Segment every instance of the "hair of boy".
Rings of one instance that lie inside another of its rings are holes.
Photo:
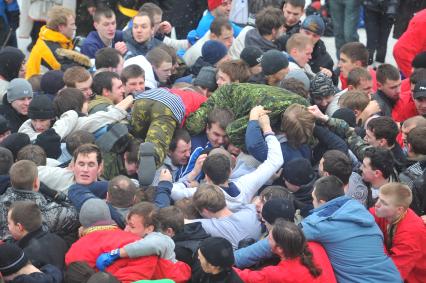
[[[53,106],[56,116],[59,117],[64,113],[70,110],[73,110],[79,113],[82,111],[83,103],[84,105],[85,99],[83,93],[79,89],[73,88],[65,88],[58,92],[53,101]]]
[[[95,66],[97,70],[104,68],[116,68],[120,62],[120,60],[122,56],[119,52],[119,51],[114,48],[109,47],[105,47],[98,50],[95,54]]]
[[[145,73],[144,69],[139,66],[140,65],[133,64],[124,68],[121,74],[121,80],[123,84],[126,84],[129,79],[143,77],[145,80]]]
[[[9,173],[9,171],[14,162],[14,158],[12,153],[9,149],[2,147],[0,147],[0,175],[8,175]]]
[[[208,176],[215,185],[220,185],[226,182],[229,178],[231,171],[231,163],[228,157],[223,154],[214,154],[208,156],[205,160],[202,167],[203,172]]]
[[[299,104],[292,104],[286,109],[282,115],[281,130],[286,134],[289,144],[293,146],[297,147],[302,144],[307,143],[310,138],[312,137],[315,120],[315,118],[306,108],[306,107]]]
[[[32,161],[38,166],[45,166],[47,161],[47,157],[45,152],[43,148],[37,145],[34,145],[30,144],[32,145],[27,145],[21,149],[19,151],[17,155],[17,161],[22,160],[28,160]]]
[[[236,82],[243,83],[248,81],[251,75],[250,70],[250,69],[247,64],[243,61],[239,59],[235,60],[233,60],[221,62],[218,66],[217,69],[228,75],[231,81],[232,82]]]
[[[278,30],[280,28],[284,25],[285,21],[285,19],[282,10],[272,7],[267,7],[259,11],[256,15],[256,27],[259,32],[261,36],[270,35],[271,35],[274,29]]]
[[[349,157],[344,153],[338,150],[329,150],[324,153],[323,158],[324,159],[323,164],[323,170],[331,175],[335,176],[345,185],[349,183],[349,179],[352,173],[352,163]]]
[[[175,206],[169,206],[167,207],[161,208],[156,211],[153,216],[157,229],[161,232],[166,232],[168,228],[171,228],[175,234],[183,231],[184,227],[184,214],[181,209]]]
[[[393,202],[392,204],[396,206],[401,206],[405,208],[406,209],[408,209],[412,201],[412,193],[410,188],[406,185],[401,183],[393,182],[392,183],[388,183],[380,187],[380,194],[384,195],[385,196],[392,196]]]
[[[294,48],[300,52],[305,50],[307,46],[313,46],[311,39],[306,35],[304,34],[299,33],[295,33],[289,38],[286,44],[286,49],[289,54]]]
[[[107,91],[112,91],[113,85],[113,80],[114,78],[120,80],[120,76],[117,73],[108,71],[104,71],[99,73],[94,76],[93,81],[92,88],[93,92],[97,94],[98,95],[102,95],[104,89],[109,90]]]
[[[382,174],[383,178],[387,179],[391,176],[394,171],[394,159],[392,154],[390,150],[382,148],[372,147],[367,149],[365,153],[364,158],[369,158],[370,162],[370,167],[374,170],[379,170]]]
[[[93,15],[93,21],[97,23],[99,23],[102,17],[108,18],[109,19],[113,17],[115,17],[115,13],[109,7],[103,6],[98,6],[100,7],[96,7],[95,13]]]
[[[348,73],[347,81],[347,85],[351,85],[356,88],[357,87],[360,85],[362,79],[363,80],[371,81],[372,79],[370,72],[365,68],[359,67],[357,67],[353,69]]]
[[[408,133],[407,138],[407,142],[411,147],[411,151],[415,153],[416,154],[426,155],[426,126],[418,126],[413,129]]]
[[[410,84],[414,85],[423,80],[426,78],[426,68],[419,68],[414,70],[409,79],[410,80]]]
[[[94,136],[90,132],[83,130],[79,130],[72,133],[66,137],[65,141],[67,150],[70,155],[73,155],[74,151],[80,146],[84,144],[94,144],[95,140]]]
[[[295,78],[287,78],[289,79],[284,79],[280,81],[279,86],[280,87],[287,90],[299,95],[303,97],[308,99],[309,97],[309,92],[310,91],[306,90],[304,83],[299,80]]]
[[[226,203],[225,199],[224,194],[221,188],[215,185],[203,184],[197,190],[193,196],[193,202],[196,209],[201,213],[202,213],[204,209],[208,210],[210,212],[215,213],[225,208],[226,207]]]
[[[47,18],[46,27],[50,29],[55,31],[59,31],[59,26],[63,25],[67,25],[69,16],[70,17],[75,17],[75,14],[71,9],[60,6],[54,6],[48,10],[47,14]]]
[[[192,198],[184,198],[175,202],[174,206],[178,207],[182,212],[184,214],[184,218],[189,220],[198,219],[202,218],[202,217],[197,210],[194,205],[193,200]]]
[[[314,194],[318,202],[319,201],[323,200],[321,201],[327,202],[344,195],[344,184],[338,177],[331,175],[330,176],[326,176],[322,177],[315,182],[314,187]]]
[[[42,217],[41,212],[39,208],[35,202],[31,201],[16,201],[11,204],[9,209],[10,217],[12,221],[16,224],[21,224],[25,230],[29,233],[36,231],[42,227]]]
[[[382,116],[370,120],[367,125],[367,129],[374,133],[375,138],[378,139],[385,139],[387,142],[388,146],[392,146],[395,144],[397,135],[398,135],[399,131],[397,124],[395,123],[391,117],[383,116]]]
[[[133,205],[135,198],[136,191],[137,189],[135,183],[126,176],[122,175],[118,175],[112,179],[108,182],[108,199],[110,204],[116,207],[123,208],[127,208]]]
[[[367,49],[364,44],[363,44],[359,42],[351,42],[344,44],[340,49],[340,53],[346,55],[354,64],[356,61],[360,61],[362,67],[366,68],[368,66],[368,62],[369,54]]]
[[[91,75],[88,70],[83,67],[79,66],[75,66],[68,68],[64,73],[63,79],[66,86],[69,87],[75,88],[76,87],[76,83],[79,83],[84,82],[90,79]]]
[[[185,142],[185,143],[189,143],[191,141],[191,137],[189,133],[186,129],[182,128],[177,128],[174,133],[171,141],[169,146],[169,150],[172,152],[174,152],[176,150],[178,142],[181,140]]]
[[[225,130],[229,123],[233,122],[234,118],[234,113],[229,109],[219,108],[215,108],[208,114],[207,121],[207,128],[211,128],[212,124],[218,123],[220,128],[224,130]]]
[[[210,32],[218,37],[221,36],[223,30],[231,30],[233,29],[229,19],[223,16],[219,16],[214,19],[210,26]]]
[[[13,164],[10,170],[10,181],[13,188],[22,190],[31,191],[34,189],[34,182],[38,176],[38,172],[37,165],[33,161],[25,160],[20,160]]]
[[[377,81],[381,84],[385,84],[387,80],[394,81],[396,81],[400,79],[400,74],[397,68],[390,64],[383,64],[379,66],[378,67],[376,71],[376,77]]]
[[[341,108],[348,108],[352,110],[357,110],[362,112],[367,106],[368,105],[370,101],[368,97],[363,93],[359,91],[353,90],[352,91],[348,91],[341,96],[338,101],[338,105],[339,104]]]
[[[141,217],[143,220],[144,227],[148,227],[152,225],[155,231],[157,229],[153,220],[153,216],[157,208],[156,207],[153,203],[144,201],[136,204],[131,207],[126,218],[129,219],[134,215]]]
[[[167,51],[163,50],[162,48],[156,47],[148,52],[146,55],[146,59],[155,67],[160,67],[163,62],[172,63],[172,58]]]
[[[93,144],[84,144],[80,146],[74,151],[73,156],[74,164],[77,160],[79,155],[83,155],[86,156],[92,153],[94,153],[96,154],[96,158],[98,165],[99,166],[102,162],[102,155],[101,151],[97,145]]]

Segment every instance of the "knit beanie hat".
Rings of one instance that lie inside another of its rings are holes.
[[[0,135],[5,133],[6,131],[10,130],[8,120],[2,115],[0,115]]]
[[[202,56],[204,60],[205,61],[212,65],[214,65],[218,62],[224,57],[225,57],[228,51],[226,47],[222,42],[215,40],[207,40],[202,47]]]
[[[16,160],[19,150],[23,148],[25,146],[31,144],[30,139],[28,135],[23,133],[12,133],[12,134],[5,138],[0,144],[0,146],[4,147],[10,150],[14,156],[14,160]]]
[[[53,107],[53,103],[51,99],[46,95],[36,95],[31,101],[29,105],[28,113],[28,117],[31,119],[51,119],[55,118],[55,115]]]
[[[324,97],[331,96],[336,94],[337,90],[333,83],[331,78],[324,74],[320,72],[319,71],[312,79],[310,83],[310,93],[311,97],[319,97],[317,96]]]
[[[9,103],[12,103],[13,101],[27,97],[33,97],[33,93],[31,84],[26,80],[21,78],[14,78],[9,84],[7,90],[7,99]]]
[[[10,81],[16,78],[18,78],[22,63],[25,58],[25,56],[23,52],[17,48],[13,47],[6,47],[0,50],[0,74],[5,80]]]
[[[202,67],[196,78],[193,80],[193,84],[197,86],[200,86],[206,88],[210,91],[212,92],[217,89],[216,76],[216,68],[209,66],[204,66],[206,67]]]
[[[261,63],[261,59],[263,54],[262,50],[254,46],[248,46],[243,49],[240,55],[240,59],[247,63],[250,66],[248,67],[253,67]]]
[[[261,59],[261,64],[263,73],[266,75],[271,75],[276,73],[283,69],[287,68],[289,64],[287,56],[282,52],[277,50],[268,50],[268,51],[264,53]]]
[[[41,79],[40,86],[43,93],[48,94],[56,95],[58,91],[64,88],[65,84],[63,78],[64,73],[62,71],[58,70],[50,70],[43,75]]]
[[[313,14],[315,15],[310,15],[306,17],[301,26],[301,28],[302,28],[318,35],[322,36],[324,33],[325,29],[325,25],[323,19],[322,20],[321,16],[317,15]]]
[[[302,158],[297,158],[284,163],[283,170],[283,178],[293,185],[300,186],[309,184],[315,177],[315,173],[309,160]]]
[[[28,263],[28,259],[25,254],[23,250],[18,246],[14,244],[10,243],[5,243],[0,245],[0,273],[4,276],[8,276],[13,274],[17,272],[21,269]]]
[[[310,87],[310,81],[308,77],[304,71],[300,69],[293,69],[292,71],[291,69],[285,78],[286,79],[294,78],[303,83],[304,87],[307,90],[305,91],[309,91]]]
[[[93,198],[86,201],[82,206],[79,215],[79,220],[82,226],[86,228],[90,227],[94,225],[98,222],[105,221],[111,221],[111,217],[109,208],[105,201],[97,198]]]
[[[337,110],[332,114],[332,118],[336,118],[341,119],[348,123],[349,126],[352,127],[356,127],[356,118],[355,114],[352,109],[346,108],[341,108]]]
[[[420,53],[415,56],[412,62],[412,67],[417,69],[418,68],[426,68],[426,51]]]
[[[208,10],[211,11],[212,11],[218,7],[223,3],[223,0],[208,0]]]
[[[56,159],[60,157],[62,152],[61,147],[61,138],[56,132],[53,128],[51,128],[39,134],[36,139],[34,143],[39,146],[43,148],[48,158]]]
[[[226,239],[219,237],[211,237],[203,240],[200,244],[200,250],[202,254],[208,262],[214,266],[225,268],[229,268],[233,266],[235,261],[232,244]]]
[[[294,204],[289,200],[285,199],[271,199],[265,203],[262,209],[262,218],[270,224],[274,224],[275,220],[279,218],[282,218],[288,221],[293,222],[294,222],[295,210]]]

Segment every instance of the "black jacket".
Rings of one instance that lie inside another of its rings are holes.
[[[3,105],[0,105],[0,114],[4,116],[8,121],[9,123],[9,127],[12,133],[18,132],[19,127],[28,119],[28,116],[24,115],[21,114],[16,111],[7,100],[7,95],[6,93],[3,97],[3,102],[2,100]]]
[[[183,231],[177,233],[173,238],[175,245],[175,249],[176,259],[184,262],[191,266],[194,264],[194,254],[196,258],[196,253],[200,242],[205,239],[210,237],[203,228],[200,222],[195,222],[193,223],[185,224]]]
[[[265,52],[272,49],[278,49],[278,47],[274,42],[267,40],[261,36],[258,30],[256,29],[251,29],[246,33],[245,42],[245,47],[252,46],[256,47],[260,49],[264,52]]]
[[[194,64],[190,69],[190,73],[194,75],[195,78],[199,73],[202,68],[207,66],[214,67],[214,66],[204,60],[202,56],[196,60]]]
[[[52,265],[47,265],[40,268],[40,272],[36,272],[26,275],[20,275],[8,282],[15,283],[61,283],[63,278],[62,272],[56,267]]]
[[[205,273],[201,267],[201,266],[198,259],[195,265],[192,269],[192,276],[190,282],[195,283],[243,283],[242,279],[241,279],[235,271],[231,268],[227,270],[221,272],[221,273],[213,275],[214,274]]]

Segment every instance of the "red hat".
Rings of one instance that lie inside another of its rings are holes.
[[[223,0],[208,0],[208,7],[209,11],[212,11],[218,7],[223,3]]]

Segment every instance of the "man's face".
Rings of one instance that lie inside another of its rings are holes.
[[[26,97],[13,101],[11,104],[11,106],[20,114],[24,115],[28,115],[28,111],[29,105],[32,99],[31,97]]]
[[[325,176],[324,175],[324,166],[323,168],[324,164],[324,158],[321,158],[320,163],[319,161],[318,172],[321,177]]]
[[[18,77],[21,78],[25,78],[26,72],[26,62],[25,58],[22,62],[19,72]]]
[[[68,16],[66,25],[60,25],[59,27],[59,31],[69,39],[73,39],[75,35],[76,28],[75,19],[73,16]]]
[[[229,17],[230,12],[231,10],[232,4],[232,0],[223,0],[221,5],[216,8],[215,11],[218,17],[219,16],[224,16]]]
[[[372,169],[371,165],[371,161],[369,157],[365,157],[361,166],[362,174],[362,179],[367,182],[372,182],[375,178],[375,170]]]
[[[314,208],[319,208],[317,207],[321,206],[321,204],[317,198],[315,194],[315,187],[314,190],[312,192],[312,197],[313,201],[312,201]]]
[[[77,184],[85,185],[89,185],[96,181],[102,170],[102,164],[98,164],[96,151],[88,154],[79,154],[76,159],[73,166],[74,176],[75,174],[75,180]]]
[[[116,104],[120,102],[124,99],[125,90],[121,80],[116,78],[113,78],[112,81],[112,89],[110,92],[109,96],[112,100],[114,104]]]
[[[136,176],[139,167],[139,163],[137,162],[129,162],[127,157],[128,153],[126,152],[124,155],[124,165],[126,170],[127,176]]]
[[[308,36],[311,40],[313,45],[315,45],[319,40],[321,36],[315,33],[305,29],[301,28],[300,31],[301,34],[304,34]]]
[[[419,115],[426,115],[426,97],[420,97],[416,99],[413,99],[415,104],[416,109]]]
[[[287,67],[282,69],[276,73],[272,75],[274,79],[277,83],[284,79],[287,75],[289,72],[289,68]]]
[[[129,78],[126,83],[125,86],[125,92],[126,94],[135,93],[139,93],[144,91],[145,89],[145,80],[143,76],[138,76],[140,77],[133,78]]]
[[[234,39],[233,34],[233,29],[228,29],[224,27],[222,27],[220,37],[219,35],[217,39],[225,45],[228,50],[230,48],[232,44]]]
[[[133,19],[133,21],[132,32],[134,40],[138,43],[143,43],[151,39],[151,38],[153,34],[153,27],[151,26],[151,22],[148,16],[138,16]]]
[[[166,61],[162,62],[160,66],[158,67],[153,66],[153,68],[158,78],[161,83],[166,83],[172,74],[172,68],[173,70],[172,62],[164,62]]]
[[[49,129],[51,125],[51,120],[49,119],[31,119],[31,122],[32,126],[37,133],[41,133]]]
[[[303,8],[301,7],[296,7],[288,3],[285,3],[283,7],[283,11],[285,19],[285,22],[286,26],[292,27],[293,26],[299,22],[303,14]]]
[[[379,197],[375,205],[375,210],[377,217],[381,218],[394,219],[398,214],[398,207],[394,205],[394,201],[392,196],[383,195],[382,193],[379,193]]]
[[[364,141],[370,145],[374,147],[380,147],[381,145],[380,140],[378,140],[375,136],[374,132],[368,129],[366,129],[366,134],[364,138]]]
[[[156,34],[160,26],[160,24],[162,21],[162,15],[160,14],[154,14],[153,16],[154,24],[153,35],[155,35],[155,32]]]
[[[313,98],[314,104],[318,106],[320,110],[324,112],[327,108],[330,103],[331,103],[334,98],[333,94],[328,96],[314,96]]]
[[[206,131],[207,137],[213,148],[218,147],[225,143],[226,134],[225,130],[220,127],[219,123],[212,123],[210,127],[208,126],[207,125]]]
[[[216,75],[217,81],[218,88],[219,87],[227,84],[231,84],[231,79],[229,75],[223,72],[219,69]]]
[[[150,232],[144,224],[144,220],[142,216],[136,215],[134,214],[129,217],[128,217],[126,225],[124,231],[126,231],[139,236],[143,238]]]
[[[115,15],[111,16],[113,17],[108,18],[104,16],[100,16],[99,22],[94,22],[94,26],[95,28],[98,32],[101,38],[104,38],[109,40],[113,40],[116,30],[116,22]]]
[[[402,128],[401,129],[402,138],[404,146],[407,147],[408,145],[407,141],[407,137],[410,131],[416,127],[415,125],[412,125],[409,127],[403,124]]]
[[[396,101],[399,99],[401,86],[401,81],[400,79],[396,80],[389,80],[387,79],[384,84],[382,84],[378,83],[378,89],[379,89],[390,99],[394,101]]]
[[[89,79],[83,82],[77,82],[75,83],[75,87],[81,91],[82,91],[86,101],[90,100],[90,99],[93,95],[92,89],[91,88],[93,80],[91,76],[90,75]]]
[[[340,71],[345,79],[346,78],[347,78],[350,71],[356,67],[360,67],[360,64],[358,64],[355,62],[354,62],[347,56],[343,53],[340,53],[340,58],[338,64],[339,68],[340,66]]]
[[[303,68],[309,61],[312,57],[313,47],[312,45],[309,45],[304,48],[305,49],[300,50],[294,49],[295,50],[292,54],[292,56],[294,59],[298,64],[300,66]]]
[[[20,228],[11,218],[11,211],[10,209],[7,215],[8,229],[10,233],[15,240],[19,240],[23,238],[22,232]]]
[[[176,148],[174,151],[170,151],[169,154],[172,161],[173,165],[178,166],[187,164],[191,153],[191,142],[190,140],[187,144],[184,140],[179,140],[177,143]]]
[[[368,96],[370,99],[373,92],[373,80],[361,79],[359,84],[357,87],[353,87],[355,88],[353,89],[361,92]]]

